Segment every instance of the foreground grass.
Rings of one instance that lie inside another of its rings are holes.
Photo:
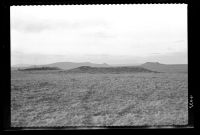
[[[11,77],[11,126],[16,127],[63,126],[128,126],[161,125],[186,125],[188,121],[188,116],[187,101],[188,91],[187,74],[148,73],[126,74],[65,74],[54,72],[19,72],[12,72]]]

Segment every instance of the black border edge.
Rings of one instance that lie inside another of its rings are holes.
[[[8,0],[10,5],[67,5],[65,4],[70,5],[89,4],[154,4],[170,4],[168,3],[175,4],[185,4],[189,1],[187,0],[132,0],[134,1],[126,0],[94,0],[96,1],[92,0]]]
[[[188,64],[191,62],[189,62],[190,56],[189,58],[189,53],[191,53],[190,49],[189,44],[192,44],[191,29],[195,27],[191,25],[191,16],[195,12],[191,11],[192,6],[190,4],[187,0],[178,0],[174,3],[173,0],[154,0],[154,2],[150,2],[151,1],[145,0],[141,0],[139,3],[139,0],[136,0],[136,2],[126,3],[128,2],[123,3],[117,2],[118,1],[112,3],[112,2],[103,3],[99,2],[88,2],[90,3],[77,1],[75,2],[72,0],[69,2],[62,2],[62,0],[57,0],[57,2],[56,2],[52,0],[47,1],[43,0],[33,0],[35,1],[29,0],[20,0],[13,2],[15,1],[7,0],[3,0],[3,2],[1,2],[2,11],[3,15],[3,23],[2,27],[3,35],[3,41],[1,46],[0,46],[2,51],[3,50],[1,54],[3,59],[8,58],[9,60],[4,60],[3,62],[2,71],[6,71],[3,73],[5,74],[2,81],[4,86],[0,89],[6,92],[2,95],[2,100],[1,104],[2,104],[4,110],[3,113],[3,130],[6,130],[5,131],[22,129],[24,128],[11,128],[10,125],[10,96],[10,92],[6,90],[7,86],[5,85],[10,85],[11,77],[7,75],[9,74],[10,76],[10,25],[10,6],[29,5],[65,5],[88,4],[139,4],[170,4],[168,3],[174,4],[180,3],[181,4],[188,4]],[[194,107],[191,108],[190,107],[188,111],[189,115],[189,119],[188,123],[189,129],[194,128]],[[192,95],[195,100],[197,98],[192,89],[188,90],[188,102],[190,103],[190,96]],[[190,88],[192,81],[189,77],[189,73],[193,73],[192,72],[189,66],[188,67],[188,89]],[[46,127],[44,128],[47,130],[51,129],[47,127]],[[30,128],[30,130],[35,130],[35,128]],[[59,126],[57,130],[61,129]],[[144,1],[148,1],[148,2],[142,2]],[[185,2],[180,2],[180,1],[184,1]],[[9,65],[9,67],[5,66]],[[175,129],[179,129],[178,127]],[[112,128],[115,129],[115,127]]]
[[[10,118],[11,114],[10,107],[10,86],[11,82],[10,71],[10,62],[11,64],[10,57],[10,7],[8,1],[4,0],[0,3],[1,5],[1,12],[3,13],[2,20],[3,24],[1,25],[2,33],[2,42],[0,46],[1,48],[1,57],[3,62],[1,68],[2,68],[1,70],[3,73],[1,88],[2,95],[1,93],[1,102],[3,110],[3,115],[2,113],[3,119],[3,123],[2,121],[3,127],[3,129],[6,130],[10,128]]]
[[[195,96],[194,85],[193,87],[194,83],[194,80],[192,78],[192,74],[196,74],[193,72],[196,70],[191,70],[192,59],[191,56],[190,58],[191,54],[195,55],[194,51],[193,54],[191,51],[191,46],[194,45],[195,42],[194,37],[192,34],[192,33],[194,34],[195,33],[191,31],[196,28],[193,27],[195,26],[193,21],[192,23],[192,17],[194,17],[194,7],[192,10],[192,6],[193,5],[189,4],[187,6],[187,17],[188,15],[187,24],[187,28],[188,34],[187,38],[188,42],[188,126],[192,128],[195,128],[194,118],[194,114],[195,112],[194,110],[195,106],[194,101],[196,94]]]

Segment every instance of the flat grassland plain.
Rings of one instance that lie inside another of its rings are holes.
[[[54,71],[11,71],[11,127],[42,127],[69,126],[139,126],[170,125],[187,125],[188,121],[188,73],[142,73],[120,74],[70,74]]]

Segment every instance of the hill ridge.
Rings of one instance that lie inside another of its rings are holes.
[[[144,68],[142,67],[137,66],[127,67],[94,67],[86,66],[82,66],[80,67],[68,70],[62,71],[60,72],[71,73],[134,73],[143,72],[148,73],[152,72],[153,73],[157,73],[156,71],[152,71]]]

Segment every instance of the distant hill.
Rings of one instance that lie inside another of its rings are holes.
[[[97,73],[132,73],[143,72],[147,73],[154,72],[154,71],[149,70],[142,67],[135,67],[137,66],[133,67],[94,67],[86,66],[82,66],[80,67],[64,71],[60,71],[62,72],[69,73],[94,73],[92,74]]]
[[[17,67],[15,68],[22,67],[29,67],[33,65],[27,64],[15,64],[17,65],[13,65],[12,67]]]
[[[105,63],[103,64],[96,64],[88,62],[79,63],[67,62],[56,62],[58,63],[54,63],[45,65],[45,66],[52,67],[56,67],[66,70],[75,68],[83,66],[98,67],[109,67],[109,65]]]
[[[12,65],[11,70],[16,70],[20,68],[21,69],[29,68],[44,67],[57,67],[61,69],[66,70],[75,68],[83,66],[98,67],[109,67],[109,65],[105,63],[101,64],[96,64],[88,62],[79,63],[69,62],[58,62],[50,64],[38,65],[31,65],[27,66],[29,65],[24,66],[24,65],[13,66]]]
[[[161,72],[172,73],[187,73],[188,71],[188,65],[186,64],[163,64],[156,62],[147,62],[141,65],[140,66],[150,70]]]
[[[32,67],[30,68],[26,68],[20,69],[20,68],[17,70],[22,71],[29,71],[42,70],[62,70],[60,68],[56,67]]]
[[[30,68],[49,67],[56,67],[62,70],[68,70],[71,72],[76,72],[74,71],[81,72],[85,71],[86,70],[88,72],[102,72],[109,73],[107,72],[115,73],[120,72],[118,73],[127,72],[132,72],[137,71],[137,72],[141,70],[141,72],[145,71],[146,70],[159,72],[174,73],[187,73],[188,71],[188,65],[186,64],[163,64],[156,62],[147,62],[143,64],[136,66],[129,66],[123,65],[119,66],[111,66],[105,63],[101,64],[96,64],[88,62],[77,63],[73,62],[59,62],[55,63],[42,65],[31,65],[23,64],[15,65],[11,67],[11,70],[18,70],[19,68],[22,69]],[[70,70],[71,69],[73,70]]]
[[[12,66],[11,65],[11,70],[15,70],[27,68],[27,67],[31,67],[33,65],[27,64],[17,64]]]

